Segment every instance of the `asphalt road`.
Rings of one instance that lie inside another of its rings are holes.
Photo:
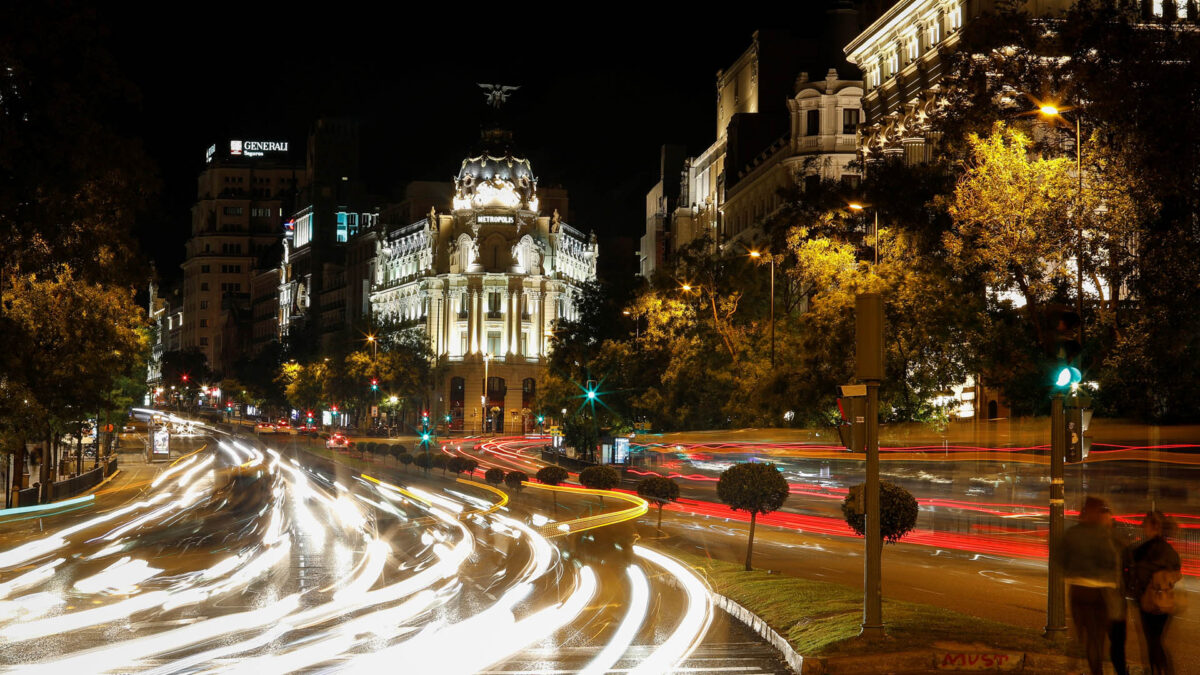
[[[374,672],[399,669],[413,673],[496,672],[660,672],[677,666],[685,672],[788,672],[773,650],[713,607],[688,571],[642,546],[633,522],[560,535],[555,528],[620,507],[588,496],[558,495],[557,504],[528,489],[500,509],[494,491],[449,479],[381,470],[374,481],[296,449],[286,440],[210,436],[180,442],[180,452],[196,451],[168,465],[122,461],[122,473],[98,490],[94,501],[68,509],[0,514],[0,663],[23,672],[201,672],[215,669],[261,673],[317,669]]]

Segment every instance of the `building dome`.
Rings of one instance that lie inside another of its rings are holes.
[[[537,211],[536,185],[537,180],[527,159],[507,155],[499,157],[485,153],[479,156],[465,159],[455,180],[454,210],[492,207],[521,208]]]

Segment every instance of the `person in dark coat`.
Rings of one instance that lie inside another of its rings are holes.
[[[1111,625],[1110,608],[1117,593],[1120,568],[1119,554],[1108,529],[1104,525],[1104,512],[1107,508],[1103,500],[1089,496],[1085,501],[1077,524],[1068,529],[1064,536],[1063,565],[1071,612],[1077,637],[1084,647],[1089,669],[1092,675],[1102,675],[1104,646]]]
[[[1139,612],[1150,670],[1153,675],[1171,675],[1175,672],[1164,646],[1163,639],[1171,614],[1147,606],[1142,600],[1156,579],[1156,572],[1174,573],[1176,579],[1181,569],[1181,559],[1166,537],[1173,534],[1174,525],[1160,510],[1147,513],[1143,523],[1144,538],[1133,549],[1129,557],[1132,567],[1133,597],[1139,600]]]

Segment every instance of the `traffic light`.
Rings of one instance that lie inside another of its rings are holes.
[[[372,391],[378,391],[378,379],[376,378],[372,378],[370,382],[370,387]]]
[[[1089,455],[1092,438],[1086,434],[1089,427],[1093,412],[1091,409],[1079,407],[1065,408],[1065,446],[1066,450],[1065,461],[1069,463],[1078,463],[1084,461]]]
[[[837,427],[841,444],[848,450],[858,452],[865,452],[866,446],[866,414],[867,402],[865,385],[844,385],[839,387],[839,392],[841,396],[836,399],[841,418],[841,422]]]
[[[189,376],[187,374],[183,374],[181,377],[181,379],[183,382],[187,382],[189,380]]]
[[[336,405],[332,405],[331,408],[331,413],[334,417],[338,416],[339,412],[338,408]]]
[[[545,419],[544,415],[539,415],[535,418],[538,424],[543,424]]]

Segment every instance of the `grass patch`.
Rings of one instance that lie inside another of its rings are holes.
[[[1060,649],[1033,631],[932,606],[884,599],[883,606],[887,635],[884,639],[869,640],[858,637],[862,616],[862,595],[860,590],[841,585],[758,571],[745,572],[742,565],[672,550],[673,554],[705,576],[714,590],[742,605],[762,618],[801,654],[807,656],[841,656],[935,647],[935,643],[978,644],[999,650],[1061,653]]]

